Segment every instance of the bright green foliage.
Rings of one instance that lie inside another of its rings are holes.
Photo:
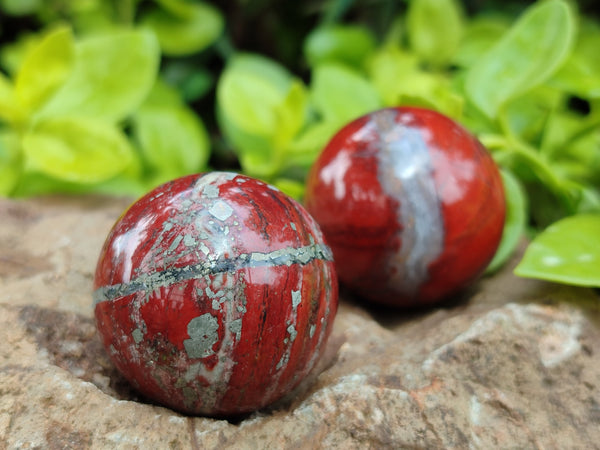
[[[69,28],[64,27],[56,30],[41,40],[41,42],[27,54],[18,72],[15,82],[15,91],[16,101],[28,111],[32,111],[40,107],[65,81],[71,72],[75,52],[72,34]]]
[[[350,51],[338,36],[357,34],[354,26],[330,25],[316,30],[307,37],[304,48],[311,68],[308,96],[296,105],[303,114],[296,114],[293,128],[284,127],[286,139],[276,139],[279,119],[292,114],[293,102],[284,103],[284,97],[291,92],[292,76],[279,67],[275,77],[268,67],[277,63],[256,57],[264,67],[252,71],[238,65],[234,82],[232,63],[218,82],[219,124],[241,160],[243,170],[282,185],[288,192],[301,196],[302,176],[334,133],[351,119],[382,106],[415,105],[436,109],[464,124],[482,140],[502,167],[508,208],[505,230],[497,255],[488,270],[497,270],[511,255],[525,231],[534,233],[564,216],[600,211],[600,104],[596,82],[600,76],[595,50],[600,47],[600,35],[595,24],[587,23],[577,32],[577,14],[565,0],[548,0],[531,5],[516,21],[502,14],[479,16],[467,21],[456,2],[442,0],[413,0],[409,5],[407,16],[397,21],[382,45],[375,49]],[[577,95],[590,104],[591,111],[587,114],[572,109],[569,103],[570,95]]]
[[[19,68],[15,75],[14,84],[0,72],[0,119],[19,127],[34,111],[42,106],[57,90],[65,82],[73,66],[74,44],[70,28],[60,27],[37,39],[35,45],[23,47],[19,59]]]
[[[131,161],[133,157],[132,150],[126,138],[120,130],[106,122],[80,117],[62,117],[43,121],[24,134],[21,144],[23,149],[27,170],[39,172],[49,175],[61,180],[84,183],[93,183],[107,179],[123,170]]]
[[[183,0],[155,0],[160,7],[150,11],[143,16],[141,23],[153,29],[159,40],[163,53],[170,55],[185,55],[195,53],[203,50],[217,39],[222,32],[224,24],[221,13],[209,4],[201,2],[191,2]]]
[[[346,1],[324,2],[321,25],[300,37],[295,26],[282,27],[276,41],[266,43],[272,58],[234,48],[240,18],[256,16],[264,2],[242,2],[230,25],[215,3],[184,0],[88,0],[81,2],[58,0],[0,0],[1,12],[49,24],[43,33],[25,34],[13,43],[3,43],[0,52],[0,195],[21,196],[61,191],[139,194],[169,178],[206,169],[212,139],[217,160],[229,161],[234,153],[246,174],[264,179],[300,199],[308,169],[337,130],[353,119],[379,107],[408,105],[428,107],[448,115],[477,135],[502,168],[508,210],[502,243],[488,270],[496,270],[509,258],[524,232],[531,237],[565,217],[573,217],[568,229],[589,233],[600,211],[600,27],[598,20],[581,16],[571,0],[540,0],[529,4],[518,17],[497,1],[482,14],[467,16],[458,0],[415,0],[385,3],[389,9],[361,15],[363,19],[401,10],[398,16],[385,17],[386,27],[373,26],[368,20],[342,23],[344,15],[354,9],[371,12],[372,7]],[[593,252],[565,254],[553,244],[546,246],[551,257],[538,256],[540,246],[533,244],[517,274],[573,283],[574,274],[591,270]],[[303,39],[295,69],[302,70],[302,79],[278,61],[289,60],[291,39]],[[208,105],[209,114],[216,114],[209,133],[197,114],[216,89],[216,105]],[[224,71],[211,60],[211,56],[222,56]]]
[[[12,132],[0,132],[0,196],[5,196],[10,194],[14,189],[20,177],[20,171],[18,170],[20,161],[19,148],[19,138]]]
[[[506,200],[506,216],[502,239],[499,247],[493,259],[487,267],[487,272],[490,273],[495,271],[501,267],[510,257],[525,232],[527,221],[527,200],[524,191],[516,177],[506,170],[501,170]]]
[[[134,111],[146,97],[157,75],[159,59],[159,49],[155,36],[149,31],[137,30],[133,31],[123,30],[83,39],[76,47],[76,63],[67,81],[57,93],[39,113],[40,117],[52,117],[77,111],[77,114],[115,122],[122,120]]]
[[[324,121],[336,123],[341,127],[346,123],[358,117],[381,107],[381,101],[377,92],[369,81],[360,74],[345,66],[333,63],[323,63],[315,68],[312,74],[311,93],[311,100],[315,110]]]
[[[277,63],[261,56],[241,53],[230,61],[219,82],[217,93],[218,118],[223,132],[230,141],[238,154],[243,170],[250,175],[265,178],[270,178],[282,169],[285,159],[286,148],[304,124],[306,114],[307,92],[302,82]]]
[[[202,122],[179,98],[179,93],[165,86],[162,93],[150,95],[158,74],[160,51],[157,40],[150,30],[118,29],[75,40],[69,27],[60,27],[33,40],[18,53],[14,81],[0,74],[0,193],[4,195],[25,196],[57,191],[80,192],[98,191],[140,194],[156,183],[170,178],[204,169],[208,159],[208,137]],[[123,124],[132,118],[137,139],[133,143],[125,132]]]
[[[43,1],[44,0],[0,0],[0,7],[8,13],[12,15],[23,15],[31,13],[35,11],[39,8]]]
[[[600,214],[582,214],[563,219],[553,224],[535,238],[528,248],[523,259],[515,270],[516,274],[525,277],[537,278],[569,284],[600,287]]]
[[[0,121],[16,123],[20,123],[26,114],[23,106],[19,104],[14,87],[10,80],[7,78],[0,72]]]
[[[500,40],[474,63],[467,73],[466,92],[475,105],[491,118],[496,118],[500,108],[510,100],[547,80],[564,61],[568,57],[575,35],[575,27],[573,13],[567,3],[562,0],[548,0],[536,4],[524,14]]]
[[[472,39],[484,30],[494,30],[477,43],[467,43],[458,53],[466,74],[464,86],[467,102],[463,122],[479,135],[499,163],[513,173],[524,188],[529,209],[526,218],[533,234],[563,217],[600,211],[600,105],[596,102],[594,81],[599,75],[590,48],[600,46],[600,35],[593,26],[585,25],[577,32],[577,16],[568,4],[560,0],[548,0],[531,6],[514,24],[503,33],[505,19],[499,17],[474,25],[466,34]],[[498,268],[497,262],[506,256],[506,250],[516,245],[516,222],[511,226],[511,218],[522,220],[523,211],[517,216],[520,192],[505,178],[505,184],[509,209],[503,241],[490,269]],[[587,101],[591,109],[589,113],[573,110],[569,104],[571,94]],[[563,281],[551,270],[544,274],[543,266],[538,266],[537,274],[542,278]]]
[[[158,83],[147,100],[134,115],[132,119],[135,137],[155,185],[179,176],[196,172],[205,167],[208,160],[210,144],[207,131],[198,117],[180,99],[177,91],[162,83]]]
[[[277,126],[282,115],[280,111],[283,107],[295,84],[299,82],[284,68],[273,61],[258,55],[245,55],[238,55],[238,56],[231,60],[222,76],[218,92],[219,100],[219,106],[223,108],[223,113],[242,129],[259,135],[267,135]]]
[[[122,26],[131,26],[137,23],[153,30],[157,36],[163,53],[169,55],[188,55],[198,53],[214,43],[223,31],[224,21],[222,13],[213,6],[205,2],[181,0],[97,0],[74,1],[53,0],[0,0],[0,9],[12,16],[34,15],[46,23],[63,23],[66,19],[79,35],[103,32]]]
[[[305,39],[304,46],[304,52],[306,60],[311,67],[315,67],[324,62],[336,62],[346,64],[352,67],[360,68],[365,60],[374,50],[376,45],[375,40],[371,32],[368,28],[356,25],[329,25],[314,29]]]
[[[433,66],[443,66],[449,63],[456,52],[462,35],[462,13],[459,2],[455,0],[412,0],[409,5],[406,19],[409,39],[411,47],[420,60]]]
[[[0,66],[10,75],[14,77],[21,66],[24,58],[33,48],[37,46],[44,36],[42,32],[38,34],[25,34],[19,37],[16,41],[8,43],[0,47]]]
[[[383,100],[385,106],[393,106],[405,104],[432,108],[456,119],[461,116],[464,101],[462,97],[451,91],[449,80],[441,74],[427,71],[421,67],[421,60],[413,53],[405,50],[394,44],[390,44],[378,50],[368,62],[368,75]]]
[[[43,33],[21,34],[16,42],[2,44],[0,55],[0,100],[0,195],[27,196],[59,191],[76,193],[95,191],[139,195],[159,182],[185,174],[205,170],[208,161],[210,144],[203,122],[183,100],[197,100],[213,85],[213,76],[191,67],[189,61],[161,62],[161,55],[194,55],[212,45],[222,33],[224,25],[222,13],[207,3],[179,0],[141,0],[66,2],[62,0],[26,1],[0,0],[0,14],[28,17],[49,25]],[[182,87],[180,92],[156,82],[160,70],[164,71],[166,80]],[[135,27],[136,22],[143,23],[145,27]]]
[[[600,98],[600,58],[598,58],[598,45],[600,42],[600,24],[593,22],[588,19],[584,19],[580,22],[578,37],[574,48],[566,62],[555,75],[551,81],[551,84],[580,97],[585,98],[592,98],[596,99]]]
[[[452,62],[462,68],[467,68],[471,66],[489,50],[506,32],[510,25],[510,19],[498,13],[490,15],[477,16],[465,24],[462,36],[457,50],[453,56]]]
[[[218,119],[222,130],[239,157],[243,170],[250,175],[266,179],[291,194],[301,197],[303,190],[303,181],[311,164],[333,134],[347,122],[382,105],[377,92],[362,73],[340,63],[323,62],[314,69],[310,89],[275,62],[259,55],[239,54],[230,61],[219,82],[217,90]]]

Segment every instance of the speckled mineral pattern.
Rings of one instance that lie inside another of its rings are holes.
[[[187,413],[213,415],[230,415],[250,411],[267,405],[293,389],[313,368],[322,351],[330,331],[337,308],[337,281],[331,254],[316,223],[302,206],[273,187],[254,179],[232,173],[213,172],[184,177],[159,187],[132,205],[114,226],[104,246],[96,269],[94,299],[96,320],[103,342],[116,366],[137,389],[158,402]]]

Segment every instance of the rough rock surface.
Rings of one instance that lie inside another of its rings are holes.
[[[230,421],[184,416],[150,403],[132,391],[111,365],[100,344],[93,324],[90,291],[97,255],[109,228],[129,202],[97,198],[53,198],[14,202],[0,199],[0,449],[41,448],[206,448],[211,449],[352,448],[529,448],[552,449],[600,448],[600,296],[594,291],[515,278],[509,269],[482,281],[452,303],[419,311],[404,312],[368,307],[344,293],[327,355],[317,373],[289,397],[268,409]]]

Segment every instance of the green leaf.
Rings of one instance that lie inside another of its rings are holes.
[[[461,67],[467,68],[474,64],[480,58],[502,37],[509,27],[510,23],[507,18],[498,14],[476,17],[467,23],[458,48],[452,62]]]
[[[561,65],[569,55],[575,35],[575,21],[574,14],[567,3],[562,0],[548,0],[536,3],[530,7],[526,11],[497,44],[481,57],[470,69],[467,75],[465,90],[471,101],[490,118],[495,118],[500,108],[509,101],[546,81]]]
[[[547,156],[555,159],[571,153],[569,150],[572,147],[584,147],[586,165],[589,158],[588,151],[596,153],[597,143],[593,143],[593,136],[597,136],[600,129],[600,112],[592,112],[586,115],[574,112],[564,107],[557,107],[549,117],[547,124],[545,128],[540,150]],[[592,142],[583,142],[591,139]]]
[[[294,80],[291,85],[277,112],[277,125],[273,140],[275,148],[282,149],[288,146],[289,142],[296,136],[303,125],[305,121],[307,113],[308,95],[304,86],[299,80]]]
[[[576,214],[587,213],[596,213],[600,214],[600,190],[597,188],[589,187],[584,185],[580,185],[580,194],[581,192],[580,200],[577,206]]]
[[[286,161],[289,165],[298,166],[303,169],[308,170],[332,137],[340,129],[340,125],[336,122],[319,122],[309,126],[295,137],[287,148]]]
[[[113,30],[111,32],[87,38],[76,44],[76,57],[75,66],[70,77],[53,98],[42,108],[39,117],[53,117],[63,115],[75,115],[91,117],[112,121],[119,121],[131,114],[144,100],[154,83],[157,75],[160,53],[157,41],[152,32],[143,30]]]
[[[209,4],[201,2],[190,2],[182,0],[157,0],[162,7],[154,9],[142,17],[142,23],[152,29],[156,34],[164,54],[177,56],[190,54],[201,51],[213,43],[223,31],[224,21],[221,12]]]
[[[451,117],[458,119],[461,115],[464,101],[461,96],[453,92],[448,80],[437,74],[425,71],[420,66],[418,59],[414,54],[406,52],[394,45],[389,45],[376,52],[370,60],[367,66],[369,76],[383,101],[384,106],[396,106],[408,104],[415,106],[422,106],[437,110]]]
[[[81,185],[77,185],[60,180],[38,172],[33,172],[23,171],[22,175],[10,196],[20,198],[38,196],[53,193],[81,193]]]
[[[238,159],[244,173],[250,176],[264,179],[268,179],[275,175],[281,166],[281,152],[274,148],[272,136],[268,136],[259,134],[253,134],[242,129],[234,122],[226,118],[222,110],[218,108],[217,113],[217,118],[220,124],[220,128]]]
[[[600,127],[597,127],[586,133],[578,135],[569,140],[554,156],[553,166],[555,171],[565,177],[593,185],[600,186]]]
[[[0,196],[7,196],[12,193],[18,181],[21,174],[20,146],[18,136],[12,132],[0,132]]]
[[[343,124],[381,107],[382,103],[378,94],[373,85],[357,72],[350,68],[339,64],[325,63],[315,68],[312,75],[311,92],[311,101],[316,111],[322,116],[323,120]]]
[[[573,135],[576,134],[581,125],[581,117],[567,110],[558,108],[551,113],[548,119],[541,142],[540,149],[541,153],[549,157],[554,157],[555,154],[561,151],[568,143]]]
[[[370,30],[362,26],[356,25],[336,25],[338,24],[316,28],[310,32],[304,43],[304,53],[310,67],[314,67],[324,62],[340,62],[357,68],[361,67],[366,58],[375,49],[375,40]]]
[[[563,98],[563,93],[554,89],[543,85],[532,90],[516,98],[508,104],[503,112],[511,134],[515,135],[527,142],[532,142],[536,143],[541,141],[550,117],[559,106]]]
[[[284,157],[284,150],[290,140],[302,128],[306,111],[306,91],[301,81],[291,76],[287,70],[275,62],[259,55],[242,54],[234,57],[224,71],[217,85],[217,111],[220,127],[238,155],[244,171],[254,176],[270,177],[278,170]]]
[[[525,231],[528,216],[527,211],[527,199],[524,191],[516,177],[506,170],[502,170],[501,173],[504,187],[506,202],[506,212],[505,223],[500,244],[492,260],[485,271],[491,273],[501,268],[504,264],[512,255]]]
[[[10,15],[19,16],[31,14],[35,13],[43,4],[43,0],[2,0],[0,4],[0,8],[4,10],[4,12]]]
[[[511,167],[514,174],[518,176],[521,180],[543,185],[546,194],[538,193],[543,196],[548,196],[548,199],[555,196],[552,201],[560,200],[567,209],[572,207],[574,198],[572,181],[563,176],[559,171],[555,170],[551,161],[543,154],[539,152],[534,148],[520,141],[514,141],[510,144],[514,146],[511,150],[513,161],[507,164]],[[537,202],[531,201],[532,211],[535,211],[539,205],[544,203],[544,201]]]
[[[132,150],[126,137],[118,128],[113,125],[100,121],[83,118],[58,118],[41,121],[37,126],[24,136],[22,144],[24,149],[26,169],[46,174],[61,180],[82,183],[94,183],[105,180],[124,170],[132,161]]]
[[[140,108],[153,107],[164,107],[169,106],[176,107],[183,106],[184,103],[179,92],[173,87],[164,81],[162,77],[158,77],[155,82],[155,83]]]
[[[98,184],[93,185],[89,185],[87,192],[91,192],[115,196],[127,196],[135,198],[138,198],[168,180],[164,180],[162,179],[157,182],[149,183],[136,177],[127,176],[120,174],[116,176]]]
[[[54,193],[64,193],[78,195],[93,193],[116,196],[128,196],[134,198],[139,197],[153,188],[156,185],[149,185],[140,180],[139,177],[133,177],[120,174],[105,181],[97,183],[80,183],[61,180],[39,172],[24,172],[12,195],[18,198],[37,196]]]
[[[144,107],[133,116],[134,133],[140,145],[144,158],[155,171],[160,172],[167,179],[205,170],[209,154],[209,142],[208,135],[202,122],[189,108],[182,106],[165,106],[161,107]]]
[[[434,66],[443,66],[450,62],[457,50],[463,29],[462,20],[462,13],[459,3],[454,0],[412,0],[409,5],[406,17],[408,36],[411,47],[421,60]]]
[[[14,77],[21,66],[25,56],[29,52],[38,45],[42,37],[36,33],[25,33],[20,35],[16,41],[11,43],[4,43],[0,48],[0,63],[7,73]]]
[[[17,100],[14,87],[8,78],[6,78],[0,71],[0,122],[3,120],[9,123],[18,123],[26,119],[26,113]]]
[[[378,50],[368,62],[367,69],[369,76],[386,106],[390,106],[398,104],[402,95],[407,92],[406,83],[415,80],[407,90],[414,92],[415,83],[419,82],[422,72],[419,66],[419,62],[416,56],[412,53],[405,52],[395,45],[389,45]]]
[[[291,86],[293,78],[285,69],[277,63],[259,55],[242,54],[233,58],[224,71],[219,81],[217,89],[217,101],[219,106],[226,118],[244,131],[254,134],[266,136],[273,134],[277,123],[277,109],[285,100]]]
[[[565,63],[550,81],[551,84],[565,91],[583,98],[589,99],[600,98],[600,58],[598,58],[598,48],[600,48],[600,24],[589,19],[582,21],[579,32],[578,38],[573,51],[569,58]]]
[[[600,214],[582,214],[565,218],[553,224],[537,236],[528,247],[522,260],[515,270],[515,274],[528,278],[535,278],[562,283],[584,286],[600,287]]]
[[[20,103],[30,110],[34,110],[41,106],[65,81],[72,70],[74,55],[74,44],[71,29],[67,27],[60,27],[47,35],[35,46],[26,53],[22,64],[17,74],[15,82],[15,92]]]
[[[133,23],[134,12],[136,5],[141,0],[122,0],[118,2],[102,0],[88,0],[84,1],[70,1],[61,4],[60,8],[57,8],[55,1],[50,2],[46,1],[46,8],[40,15],[44,14],[47,20],[62,20],[67,16],[77,34],[81,33],[86,35],[90,35],[98,32],[102,33],[114,28],[118,24],[122,24],[127,26]]]

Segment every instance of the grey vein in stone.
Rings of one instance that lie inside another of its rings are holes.
[[[151,292],[178,282],[194,279],[198,279],[208,275],[227,272],[232,273],[240,269],[257,267],[299,264],[303,265],[315,260],[333,261],[333,257],[330,248],[323,244],[314,244],[297,248],[290,247],[266,253],[254,252],[250,254],[242,254],[233,258],[220,258],[213,260],[202,261],[197,264],[180,267],[171,268],[158,272],[144,273],[128,282],[102,287],[95,290],[93,296],[95,305],[102,302],[116,300],[120,298],[140,291]]]
[[[389,261],[392,271],[392,281],[395,287],[407,294],[412,295],[416,293],[422,283],[428,279],[428,265],[435,260],[443,250],[444,236],[444,225],[433,174],[433,166],[427,142],[419,129],[396,122],[396,111],[383,110],[375,118],[375,126],[380,137],[379,166],[379,179],[384,190],[393,197],[402,199],[397,210],[398,222],[404,226],[401,232],[402,245],[398,253]]]

